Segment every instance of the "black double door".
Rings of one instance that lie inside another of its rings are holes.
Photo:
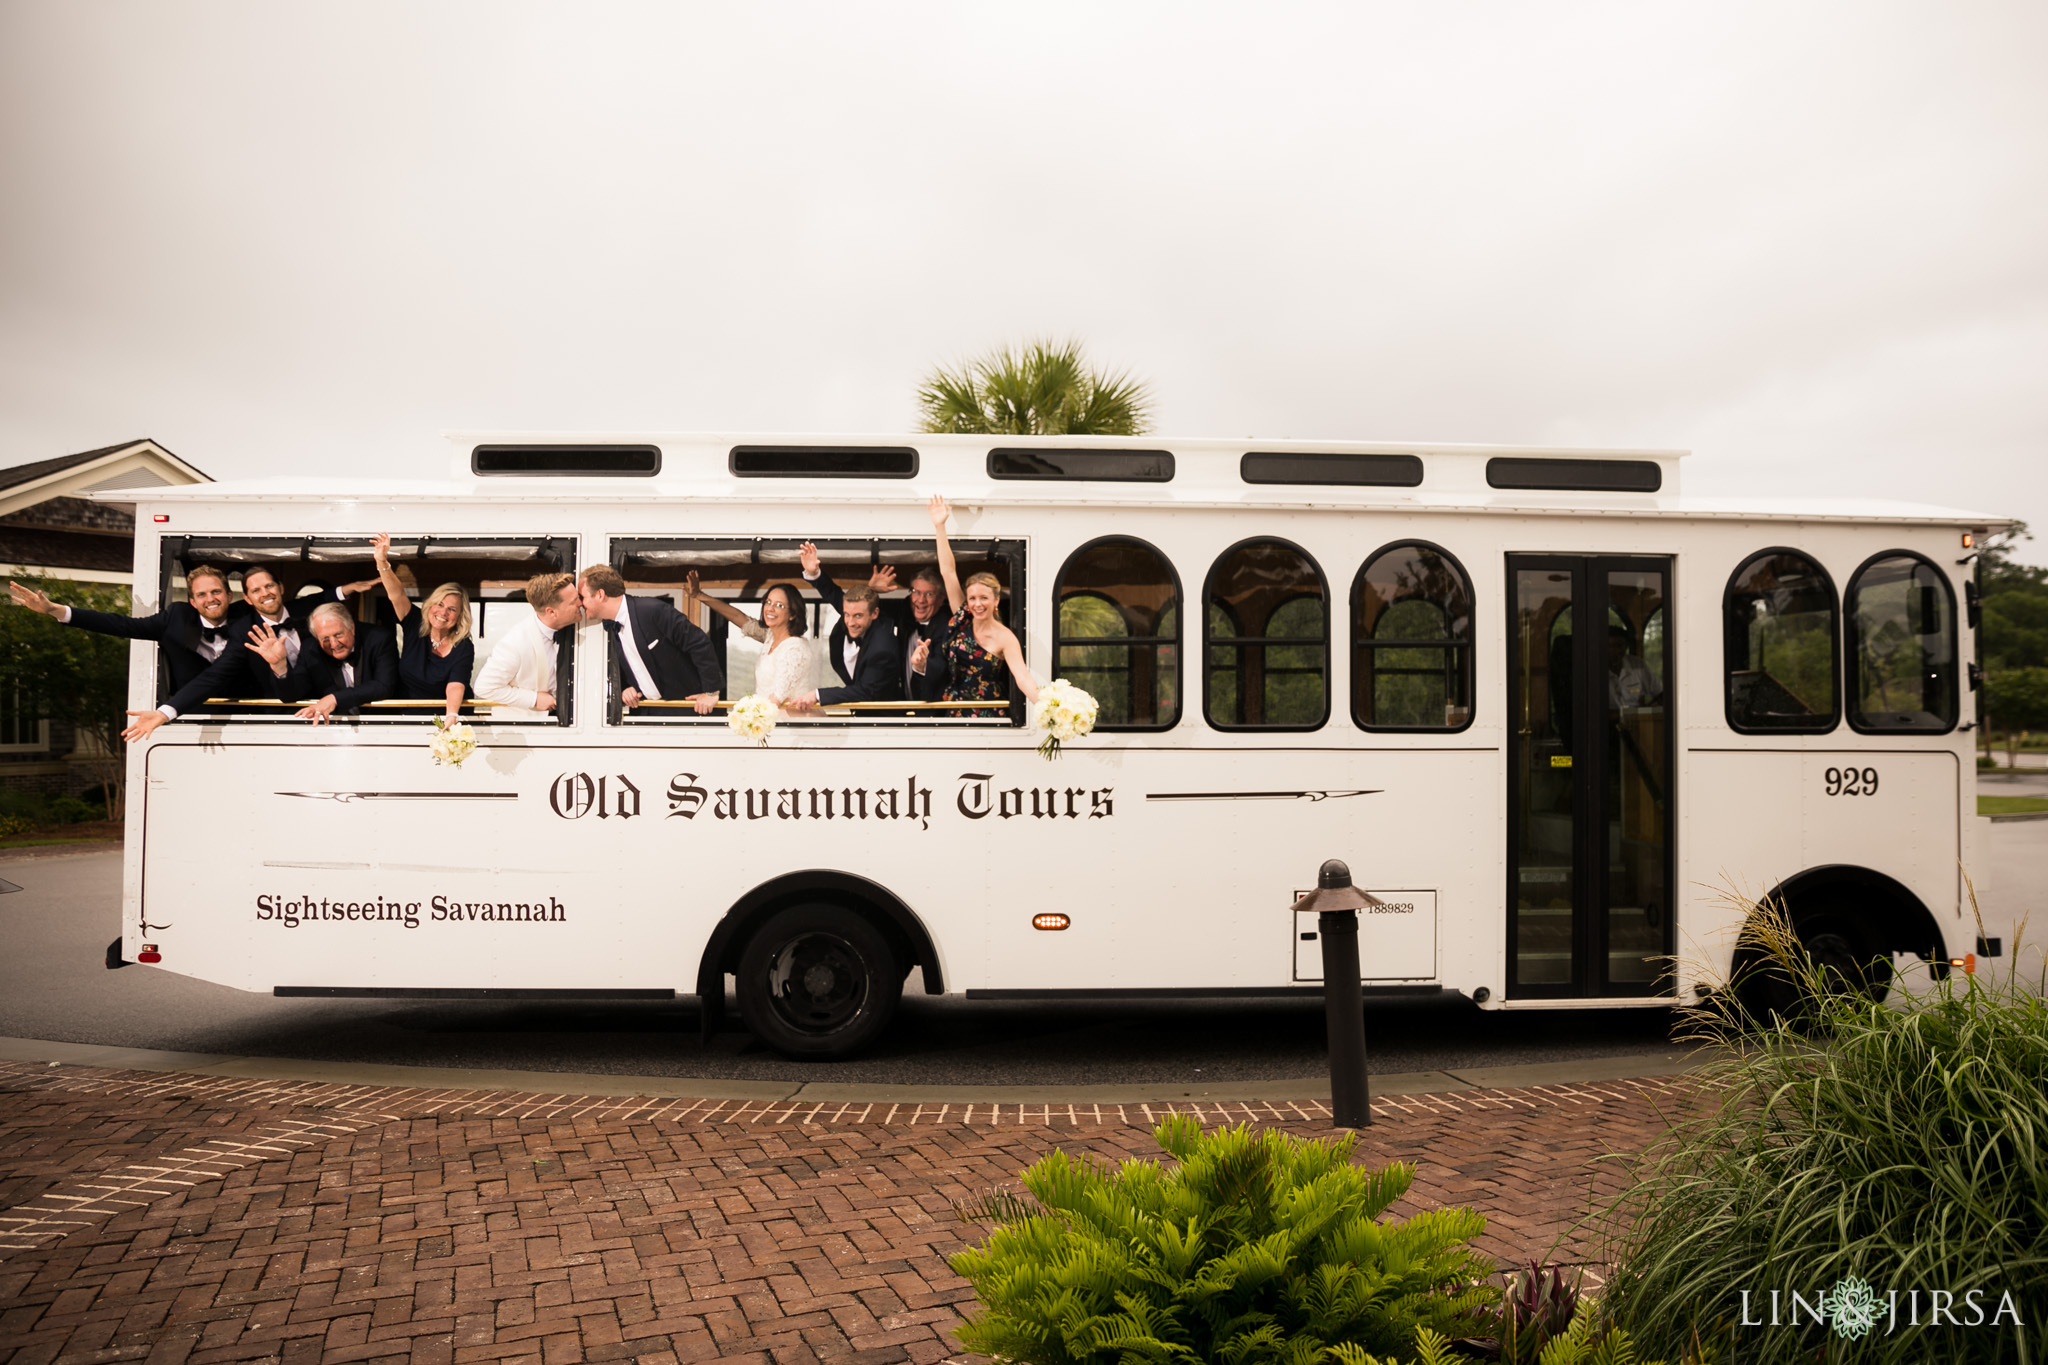
[[[1520,998],[1667,994],[1673,938],[1672,791],[1672,638],[1668,558],[1513,554],[1507,559],[1513,606],[1509,622],[1510,708],[1509,995]]]

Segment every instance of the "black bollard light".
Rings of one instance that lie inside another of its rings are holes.
[[[1318,933],[1322,952],[1328,1045],[1331,1073],[1333,1126],[1347,1128],[1370,1126],[1371,1116],[1362,1008],[1362,993],[1358,940],[1358,911],[1384,903],[1354,888],[1347,864],[1331,858],[1319,870],[1317,890],[1297,901],[1293,909],[1318,911]]]

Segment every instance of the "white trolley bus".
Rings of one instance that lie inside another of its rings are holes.
[[[774,582],[799,582],[798,544],[812,540],[839,584],[932,561],[928,492],[948,495],[961,568],[993,571],[1035,675],[1069,677],[1102,703],[1097,731],[1047,763],[1022,717],[830,711],[784,722],[762,746],[684,707],[623,709],[605,635],[588,625],[560,648],[560,708],[546,721],[475,721],[480,748],[459,770],[430,762],[427,719],[389,707],[316,728],[277,708],[225,706],[163,726],[131,750],[121,958],[278,995],[699,997],[706,1032],[720,1021],[730,975],[747,1025],[791,1054],[840,1055],[873,1038],[906,986],[970,997],[1266,995],[1320,989],[1313,916],[1289,912],[1325,858],[1342,857],[1386,905],[1361,925],[1367,992],[1456,993],[1494,1009],[1672,1005],[1728,966],[1738,924],[1720,886],[1781,895],[1810,950],[1881,991],[1892,954],[1918,955],[1940,970],[1975,946],[1959,869],[1973,859],[1974,591],[1969,545],[1999,520],[1922,506],[1703,501],[1680,495],[1678,454],[1332,443],[1020,438],[462,435],[442,480],[288,479],[147,490],[137,506],[137,610],[181,597],[190,566],[271,567],[291,591],[370,575],[369,536],[384,531],[418,583],[465,582],[478,602],[479,659],[530,615],[520,590],[529,574],[610,562],[635,592],[683,596],[685,575],[744,609]],[[731,698],[747,692],[756,646],[706,612]],[[141,708],[160,695],[155,646],[136,645],[130,691]],[[819,636],[832,617],[806,590]]]

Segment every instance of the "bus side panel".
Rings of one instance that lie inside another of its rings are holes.
[[[1957,856],[1957,762],[1951,752],[1712,750],[1689,754],[1691,783],[1684,818],[1687,834],[1689,899],[1682,953],[1701,957],[1716,978],[1725,975],[1742,917],[1742,908],[1727,897],[1730,890],[1754,899],[1803,870],[1836,863],[1867,868],[1893,877],[1919,897],[1941,924],[1953,914]]]
[[[1496,980],[1502,949],[1499,888],[1504,877],[1494,790],[1498,756],[1494,751],[1252,752],[1229,754],[1160,751],[1120,756],[1115,773],[1106,757],[1078,746],[1054,768],[1009,770],[1027,786],[995,798],[1027,805],[1057,795],[1062,810],[1077,795],[1084,815],[1097,789],[1116,804],[1099,824],[1116,836],[1104,845],[1074,838],[1066,820],[991,825],[987,845],[992,879],[985,986],[1008,989],[1270,987],[1295,983],[1294,898],[1313,887],[1323,860],[1344,859],[1359,887],[1436,890],[1438,961],[1418,975],[1407,960],[1398,970],[1374,954],[1374,936],[1389,924],[1361,921],[1361,969],[1368,981],[1487,984]],[[1035,916],[1046,909],[1067,913],[1071,927],[1053,932],[1034,927]],[[1001,893],[1005,882],[1032,893],[1022,899]]]

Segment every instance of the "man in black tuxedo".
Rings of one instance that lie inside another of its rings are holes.
[[[796,712],[848,702],[902,700],[904,669],[893,633],[877,624],[881,615],[879,595],[872,586],[859,586],[842,591],[828,579],[820,579],[822,595],[837,606],[841,618],[830,633],[827,657],[849,685],[821,688],[789,700],[787,709]]]
[[[136,722],[123,732],[123,739],[133,741],[210,696],[208,673],[226,659],[228,676],[240,675],[239,646],[247,625],[246,615],[230,608],[226,573],[212,565],[198,565],[186,572],[188,603],[174,603],[149,616],[137,617],[70,607],[52,601],[44,593],[10,581],[11,599],[18,605],[46,614],[59,622],[103,634],[157,642],[169,673],[170,696],[155,710],[127,712]]]
[[[698,714],[711,714],[724,680],[708,635],[667,602],[657,598],[628,596],[622,576],[609,563],[586,566],[578,578],[585,618],[601,622],[610,639],[614,667],[621,683],[621,701],[626,708],[636,707],[642,700],[690,700]]]
[[[939,700],[945,675],[944,656],[939,647],[947,620],[940,607],[945,601],[943,582],[935,568],[922,568],[913,576],[908,602],[880,601],[879,594],[896,589],[896,569],[892,566],[879,566],[872,571],[868,584],[878,595],[879,621],[876,628],[892,635],[901,676],[899,696],[915,700]],[[829,578],[823,575],[816,545],[806,541],[798,548],[804,577],[843,617],[842,590]],[[925,673],[914,673],[909,664],[910,655],[920,640],[930,640],[932,648]],[[839,657],[836,647],[832,658],[836,664]]]
[[[251,626],[245,648],[261,656],[267,664],[276,697],[286,701],[312,700],[294,715],[320,725],[336,714],[355,714],[364,703],[395,697],[398,687],[397,647],[387,631],[375,628],[359,632],[345,605],[324,602],[312,611],[308,624],[316,648],[302,650],[297,666],[288,666],[283,634],[261,621]]]

